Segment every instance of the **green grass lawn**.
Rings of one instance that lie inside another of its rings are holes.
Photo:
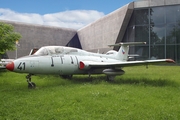
[[[0,71],[0,120],[49,120],[82,119],[82,120],[103,119],[107,120],[111,119],[115,120],[124,119],[134,119],[132,120],[151,119],[180,119],[180,66],[150,66],[147,70],[145,66],[140,66],[138,67],[128,67],[123,69],[127,72],[124,75],[116,77],[115,82],[106,82],[106,75],[95,75],[90,79],[86,76],[74,76],[71,80],[63,79],[58,76],[43,75],[39,76],[33,76],[32,81],[36,83],[37,87],[36,89],[27,89],[27,83],[25,78],[26,74],[20,74]]]

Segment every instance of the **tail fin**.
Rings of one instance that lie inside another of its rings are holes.
[[[127,61],[128,59],[129,46],[131,45],[135,45],[146,44],[146,42],[129,42],[125,43],[118,43],[113,45],[109,45],[110,47],[115,46],[121,46],[118,52],[115,57],[117,59],[121,61]]]

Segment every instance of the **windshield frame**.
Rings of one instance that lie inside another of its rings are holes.
[[[33,55],[43,56],[56,54],[60,54],[64,52],[64,48],[61,46],[45,46],[47,47],[42,47]]]

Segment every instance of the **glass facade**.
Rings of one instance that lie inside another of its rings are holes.
[[[132,42],[136,41],[147,42],[147,43],[148,44],[139,46],[131,47],[130,50],[130,54],[138,54],[142,57],[137,58],[142,60],[145,59],[160,59],[169,58],[173,59],[177,62],[180,63],[180,5],[175,5],[173,6],[168,6],[154,7],[148,8],[134,9],[134,11],[126,31],[125,35],[123,39],[124,42]]]

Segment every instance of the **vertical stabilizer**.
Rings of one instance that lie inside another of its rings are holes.
[[[116,59],[123,61],[127,61],[128,59],[129,45],[122,45],[119,50],[116,56]]]
[[[128,42],[126,43],[118,43],[113,45],[109,45],[110,47],[113,46],[121,46],[115,57],[117,59],[121,61],[127,61],[128,59],[129,46],[131,45],[135,45],[146,44],[146,42]]]

